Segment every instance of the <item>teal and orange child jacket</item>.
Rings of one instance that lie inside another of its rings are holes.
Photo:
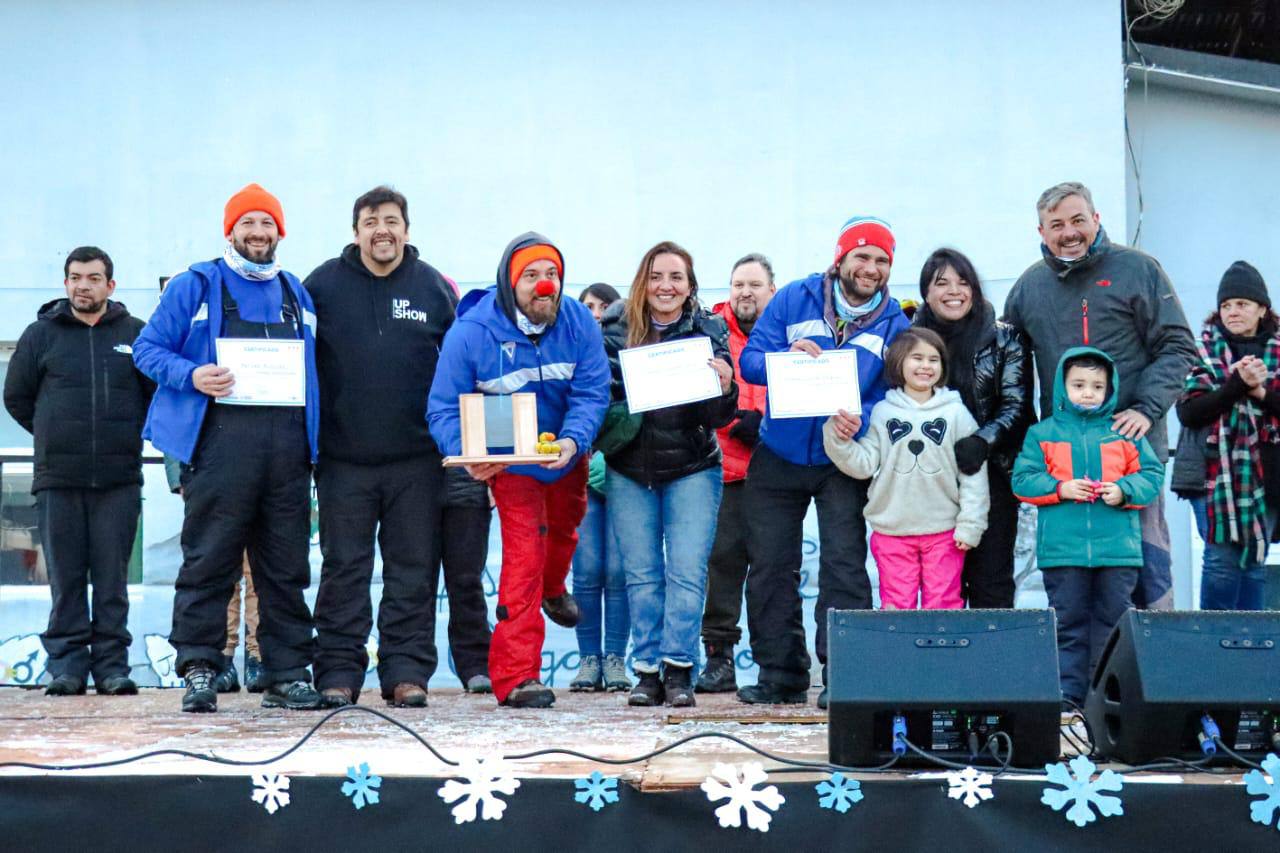
[[[1037,559],[1040,568],[1070,566],[1093,567],[1142,566],[1143,560],[1139,510],[1157,498],[1163,486],[1164,467],[1146,439],[1130,440],[1111,430],[1119,381],[1114,362],[1105,352],[1089,347],[1077,347],[1064,352],[1055,374],[1052,415],[1029,429],[1012,474],[1012,489],[1019,500],[1038,506]],[[1082,412],[1067,399],[1063,365],[1068,359],[1085,354],[1099,356],[1109,365],[1109,394],[1097,409]],[[1059,483],[1078,478],[1117,483],[1126,501],[1116,508],[1102,501],[1080,502],[1059,499]]]

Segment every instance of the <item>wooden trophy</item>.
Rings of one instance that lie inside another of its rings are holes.
[[[510,453],[490,453],[491,434],[486,425],[486,400],[497,401],[496,396],[477,393],[459,394],[459,412],[461,425],[462,455],[444,457],[444,467],[454,467],[490,463],[515,464],[548,464],[556,461],[560,455],[537,452],[538,439],[536,397],[534,393],[517,393],[510,395],[511,413],[510,442],[505,441],[505,424],[496,424],[492,432],[504,437],[497,438],[497,445],[513,447]]]

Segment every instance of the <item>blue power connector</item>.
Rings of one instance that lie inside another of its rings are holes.
[[[1201,719],[1201,731],[1198,736],[1201,750],[1206,757],[1215,755],[1217,751],[1216,740],[1220,738],[1220,731],[1216,723],[1207,712]]]
[[[907,751],[906,739],[907,731],[905,716],[898,714],[893,717],[893,724],[892,731],[893,735],[892,750],[895,755],[900,756],[904,755]]]

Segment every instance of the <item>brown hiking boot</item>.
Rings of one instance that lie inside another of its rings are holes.
[[[344,707],[355,704],[355,698],[354,693],[351,689],[343,687],[332,687],[326,688],[322,692],[322,707],[328,709]]]
[[[428,703],[428,695],[426,690],[417,684],[406,682],[396,684],[393,690],[393,696],[387,699],[388,704],[393,707],[406,707],[419,708],[426,707]]]

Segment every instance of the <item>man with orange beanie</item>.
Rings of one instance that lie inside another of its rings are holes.
[[[286,229],[280,202],[258,184],[249,184],[226,203],[223,225],[226,242],[221,259],[198,263],[171,279],[151,320],[133,347],[135,364],[158,385],[142,435],[161,451],[181,460],[185,513],[182,533],[183,563],[176,581],[171,642],[177,652],[176,671],[187,681],[181,709],[191,712],[216,711],[215,681],[226,640],[226,609],[247,548],[260,606],[259,641],[263,664],[264,706],[311,710],[320,706],[320,695],[309,683],[314,646],[312,617],[303,595],[310,581],[310,474],[316,454],[319,423],[313,304],[295,276],[282,270],[274,252]],[[283,352],[301,350],[301,380],[281,386],[278,397],[256,402],[235,395],[237,377],[218,361],[218,347],[253,349],[253,340],[296,342],[277,346]]]
[[[581,615],[564,583],[577,542],[577,529],[586,512],[587,461],[609,401],[610,373],[599,328],[589,310],[576,300],[562,300],[564,261],[558,249],[546,238],[530,231],[512,241],[502,256],[495,287],[469,293],[459,303],[455,323],[445,337],[428,401],[428,426],[443,455],[457,455],[462,451],[458,395],[476,392],[499,395],[525,391],[537,395],[538,430],[554,433],[561,448],[557,461],[545,466],[484,464],[468,468],[474,479],[490,482],[500,521],[503,549],[496,625],[490,649],[489,667],[494,693],[500,704],[513,707],[550,707],[555,695],[539,681],[545,627],[542,612],[558,624],[572,628]]]

